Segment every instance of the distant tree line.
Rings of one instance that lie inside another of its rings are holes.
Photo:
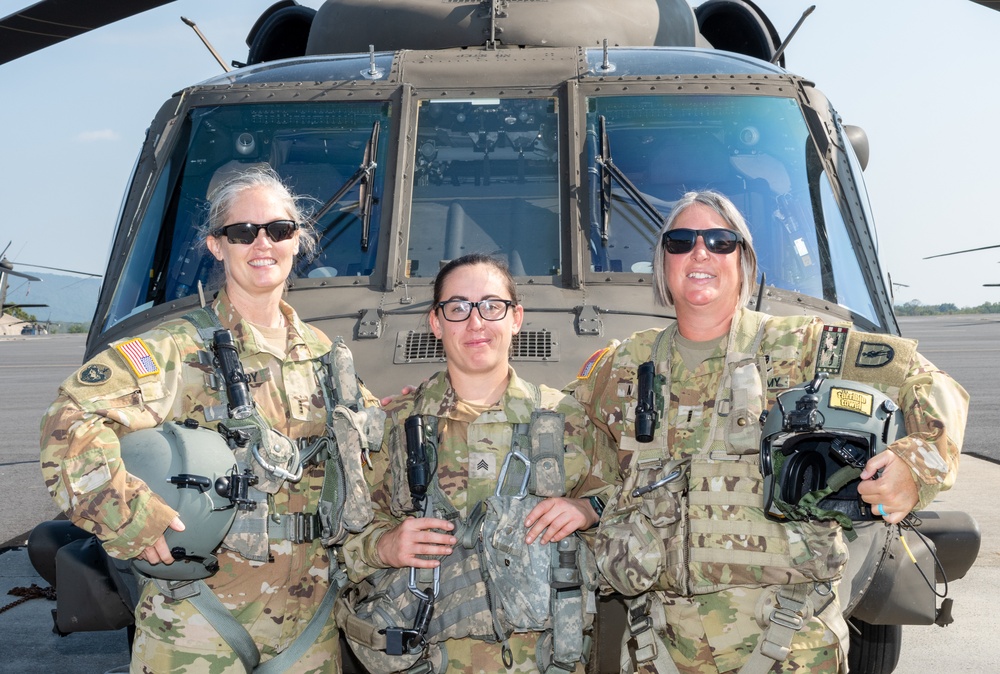
[[[979,306],[958,308],[954,303],[945,303],[934,305],[924,305],[918,300],[912,300],[901,305],[896,305],[894,309],[897,316],[923,316],[953,314],[995,314],[1000,313],[1000,302],[985,302]]]
[[[44,327],[50,334],[61,333],[78,334],[87,333],[89,330],[89,325],[84,323],[39,321],[35,315],[28,313],[19,307],[8,307],[6,313],[28,324],[37,324]]]

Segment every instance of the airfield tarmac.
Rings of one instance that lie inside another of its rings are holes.
[[[28,531],[36,524],[59,514],[41,481],[38,465],[38,426],[41,415],[54,398],[60,382],[80,365],[84,350],[84,335],[0,337],[0,581],[0,672],[55,672],[99,674],[128,662],[125,632],[76,633],[63,638],[52,633],[51,601],[36,598],[5,610],[18,597],[7,594],[12,588],[48,585],[33,571],[23,546]],[[987,495],[1000,489],[1000,444],[995,441],[1000,413],[1000,399],[995,388],[1000,374],[1000,317],[971,315],[900,319],[903,334],[920,340],[920,352],[955,377],[970,393],[972,400],[960,472],[955,488],[938,496],[931,509],[969,511],[979,523],[983,538],[978,560],[965,578],[952,583],[949,589],[954,602],[954,624],[948,627],[909,626],[904,629],[903,652],[895,674],[976,674],[995,671],[1000,660],[1000,640],[996,639],[995,605],[1000,579],[1000,511]],[[392,391],[375,391],[384,396]]]

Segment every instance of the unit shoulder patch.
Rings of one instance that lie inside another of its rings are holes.
[[[78,382],[85,385],[94,386],[101,384],[109,380],[112,375],[112,369],[106,365],[100,364],[92,364],[80,370],[77,375]]]
[[[849,328],[842,326],[824,325],[816,362],[816,374],[824,373],[834,376],[840,375],[843,367],[844,353],[848,340]]]
[[[610,347],[606,347],[595,352],[583,365],[577,375],[577,379],[587,379],[597,370],[597,366],[607,353],[611,350]]]
[[[895,349],[890,345],[882,342],[868,341],[862,341],[858,350],[855,366],[865,368],[882,367],[892,362],[895,356]]]

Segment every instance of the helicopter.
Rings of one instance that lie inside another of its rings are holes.
[[[1000,248],[1000,244],[986,246],[945,253],[943,253],[925,257],[925,260],[948,256],[993,249]],[[1000,287],[1000,283],[985,283],[982,287]],[[989,6],[995,9],[1000,9],[997,5],[985,2],[979,3]]]
[[[246,59],[224,73],[179,91],[165,102],[150,124],[124,200],[85,354],[89,359],[111,341],[131,336],[196,307],[215,270],[212,256],[195,245],[211,187],[238,169],[268,163],[294,188],[316,200],[320,250],[296,265],[286,298],[302,318],[330,335],[343,335],[361,368],[389,394],[442,368],[443,350],[425,322],[434,277],[442,262],[473,251],[502,256],[514,272],[526,307],[525,325],[510,358],[525,379],[559,384],[570,381],[586,358],[614,338],[673,319],[669,311],[650,306],[652,251],[659,228],[674,202],[689,189],[717,188],[739,207],[750,225],[763,273],[753,307],[774,315],[813,314],[875,332],[899,334],[886,275],[881,268],[863,174],[869,152],[865,131],[845,123],[815,84],[786,70],[784,51],[797,26],[783,39],[765,14],[747,0],[707,0],[695,8],[678,0],[594,0],[422,2],[418,0],[326,0],[317,10],[284,0],[267,9],[249,30]],[[891,672],[899,655],[901,625],[948,622],[933,596],[871,527],[851,545],[852,672]],[[12,15],[19,20],[95,27],[166,2],[109,2],[70,21],[51,0]],[[961,578],[976,558],[979,530],[962,512],[926,519],[955,538],[942,576]],[[0,46],[1,62],[81,32],[29,31],[30,35]],[[918,555],[921,572],[935,578],[933,536]],[[617,671],[616,657],[601,650],[601,671]],[[874,581],[894,576],[895,589]]]
[[[19,271],[15,271],[13,263],[6,257],[6,253],[12,243],[10,241],[0,254],[0,303],[4,312],[9,308],[44,308],[50,305],[44,304],[8,303],[6,299],[8,287],[8,277],[22,278],[30,282],[43,282],[41,278]],[[100,278],[101,274],[49,266],[24,263],[19,263],[19,266],[42,269],[89,277]],[[23,334],[47,334],[49,321],[41,321],[26,327],[29,331]]]
[[[19,271],[15,271],[13,264],[6,258],[6,253],[12,243],[11,241],[4,249],[0,256],[0,315],[9,308],[38,308],[48,306],[43,304],[27,304],[21,303],[13,304],[8,304],[6,300],[9,277],[15,277],[24,279],[30,282],[41,282],[40,278]]]

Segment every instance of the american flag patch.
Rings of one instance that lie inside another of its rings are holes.
[[[160,369],[145,343],[141,338],[136,338],[115,346],[117,350],[129,365],[137,377],[142,377],[160,374]]]

